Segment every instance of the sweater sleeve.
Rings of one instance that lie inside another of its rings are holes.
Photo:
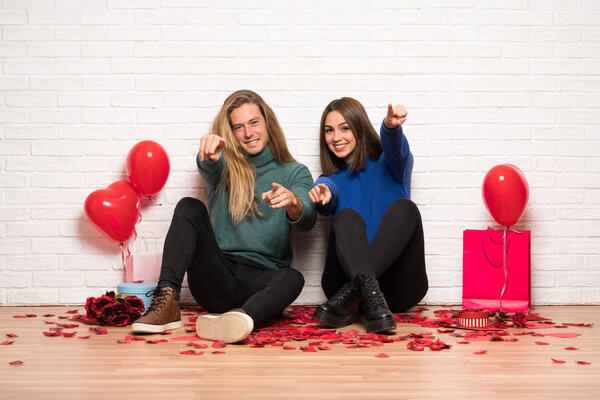
[[[316,221],[315,205],[309,200],[308,193],[312,188],[314,184],[313,179],[307,167],[301,164],[298,164],[299,167],[294,172],[288,188],[291,191],[301,200],[303,206],[301,214],[299,218],[293,221],[288,219],[289,223],[295,226],[302,231],[308,231],[313,227]]]
[[[393,130],[387,129],[382,121],[380,132],[383,151],[382,157],[384,157],[385,163],[399,184],[405,186],[410,182],[413,166],[413,156],[410,150],[408,142],[404,134],[401,125]]]
[[[209,159],[200,162],[199,153],[196,158],[196,162],[198,170],[206,182],[207,186],[210,186],[214,190],[219,183],[225,166],[225,159],[222,155],[218,161],[213,161]]]
[[[334,213],[336,209],[338,203],[339,195],[339,191],[337,186],[333,180],[329,176],[321,175],[314,184],[324,184],[328,186],[330,190],[331,194],[331,199],[328,203],[324,205],[320,204],[316,204],[316,208],[319,213],[326,216]]]

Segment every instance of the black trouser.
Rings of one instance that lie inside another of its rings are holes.
[[[173,218],[165,241],[159,285],[172,287],[179,294],[186,271],[190,290],[196,302],[209,312],[222,313],[235,308],[241,308],[253,319],[255,328],[263,326],[280,315],[284,308],[293,302],[299,295],[304,284],[304,278],[300,272],[291,268],[272,270],[252,260],[239,256],[222,252],[217,243],[206,206],[199,200],[188,197],[180,200],[175,209]]]
[[[392,312],[404,312],[418,303],[426,294],[428,286],[424,255],[424,242],[421,216],[416,205],[408,199],[398,199],[388,207],[370,244],[366,232],[366,225],[361,215],[353,209],[341,209],[333,220],[330,232],[327,256],[322,278],[322,285],[325,295],[329,298],[337,292],[343,284],[357,275],[363,273],[375,276],[378,280],[381,289]]]

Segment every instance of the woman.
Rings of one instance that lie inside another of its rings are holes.
[[[283,132],[273,111],[258,94],[244,89],[230,95],[225,101],[212,126],[212,133],[201,138],[197,162],[199,171],[206,183],[208,198],[208,209],[199,199],[183,198],[175,208],[174,216],[165,241],[160,279],[147,312],[131,326],[134,332],[156,333],[182,326],[179,308],[179,292],[186,271],[191,293],[196,301],[209,312],[224,314],[199,316],[195,325],[199,337],[231,343],[244,339],[256,328],[263,326],[276,317],[300,294],[304,281],[301,273],[289,267],[292,257],[289,234],[292,225],[306,231],[313,227],[316,217],[315,210],[307,195],[314,184],[310,173],[304,165],[297,163],[288,151]]]
[[[322,278],[322,287],[329,300],[316,309],[313,318],[329,326],[340,327],[353,322],[358,317],[359,309],[364,313],[367,332],[380,332],[395,329],[396,325],[391,312],[403,312],[415,305],[423,298],[429,286],[425,268],[423,234],[421,216],[415,204],[409,200],[413,157],[401,127],[408,114],[403,106],[389,104],[387,114],[380,128],[381,140],[371,125],[364,107],[355,99],[345,97],[331,102],[323,112],[320,125],[320,158],[323,172],[308,195],[320,214],[334,216],[331,227],[328,250]]]

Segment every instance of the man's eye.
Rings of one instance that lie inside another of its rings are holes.
[[[333,132],[333,129],[327,128],[323,131],[327,134],[329,134]]]
[[[252,121],[251,124],[253,126],[255,126],[259,123],[256,121]]]

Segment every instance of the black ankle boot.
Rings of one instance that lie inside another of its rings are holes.
[[[360,274],[355,278],[361,298],[361,303],[365,316],[366,329],[368,333],[373,332],[381,332],[396,329],[396,324],[393,315],[389,309],[385,299],[374,276],[364,274]]]
[[[338,328],[351,324],[358,316],[358,304],[359,298],[357,289],[356,280],[352,279],[342,286],[342,288],[326,302],[317,307],[313,315],[313,319],[317,320],[325,325]]]

